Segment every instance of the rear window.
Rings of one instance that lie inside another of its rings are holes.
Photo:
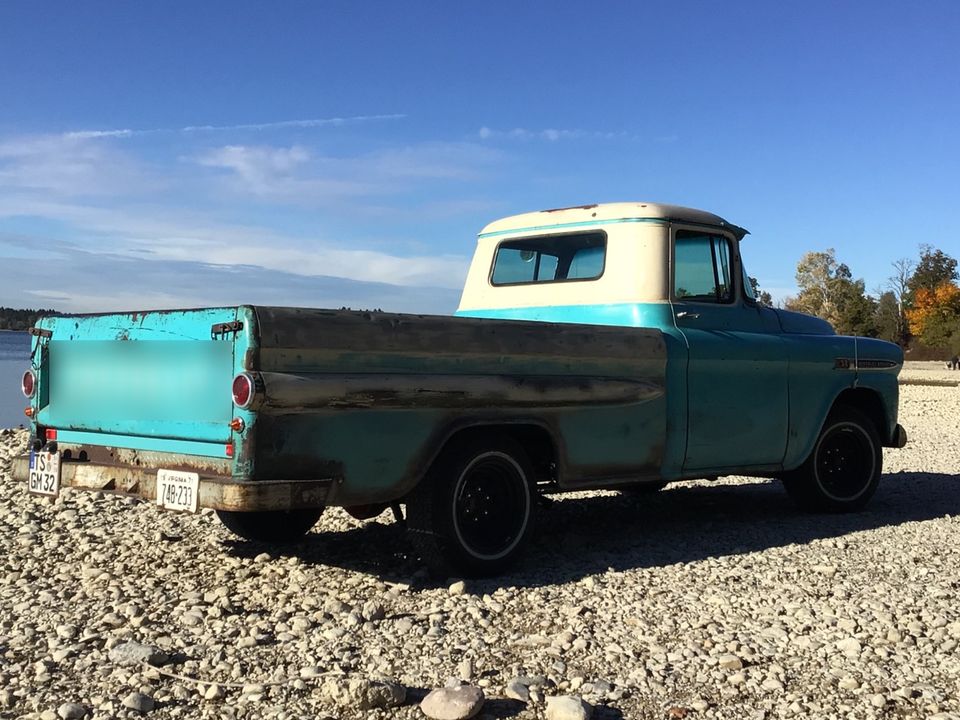
[[[602,275],[605,266],[606,234],[601,232],[591,232],[557,236],[539,237],[505,241],[498,246],[491,274],[492,285],[511,285],[596,279]]]

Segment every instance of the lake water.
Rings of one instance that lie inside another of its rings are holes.
[[[24,371],[29,367],[30,337],[26,332],[12,332],[0,331],[0,428],[14,427],[27,424],[27,419],[22,412],[28,403],[20,390],[20,382]]]

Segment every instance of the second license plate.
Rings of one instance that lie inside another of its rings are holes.
[[[30,458],[28,484],[28,490],[32,493],[54,497],[58,495],[60,483],[60,457],[58,453],[31,451]]]

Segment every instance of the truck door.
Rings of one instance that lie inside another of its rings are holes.
[[[774,312],[757,305],[744,296],[745,273],[741,273],[733,239],[717,231],[675,228],[673,247],[673,282],[672,303],[676,325],[686,340],[689,354],[687,385],[688,409],[687,445],[684,471],[781,465],[784,456],[788,430],[788,366],[787,353]]]

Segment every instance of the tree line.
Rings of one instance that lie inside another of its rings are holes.
[[[38,319],[45,316],[58,315],[57,311],[50,309],[17,309],[4,307],[0,307],[0,330],[25,331],[34,326]]]
[[[784,307],[818,316],[830,322],[838,333],[883,338],[925,355],[941,356],[960,353],[960,287],[958,283],[958,261],[932,245],[920,245],[919,259],[902,258],[892,263],[892,273],[883,286],[872,294],[866,293],[864,279],[854,279],[849,267],[837,259],[834,249],[806,253],[797,264],[796,279],[799,294],[785,300]]]

